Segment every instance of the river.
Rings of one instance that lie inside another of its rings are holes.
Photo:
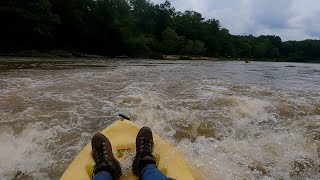
[[[151,127],[153,131],[171,142],[178,150],[182,151],[198,179],[320,179],[320,64],[256,62],[250,64],[234,61],[219,62],[215,61],[178,61],[78,59],[0,58],[0,179],[58,179],[75,156],[90,140],[93,134],[100,131],[117,119],[117,114],[121,113],[129,115],[136,123]]]

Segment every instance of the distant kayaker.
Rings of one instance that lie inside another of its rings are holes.
[[[139,132],[136,138],[136,155],[133,161],[132,168],[133,173],[138,176],[143,180],[173,180],[167,177],[158,170],[156,164],[156,158],[152,153],[154,144],[153,139],[153,135],[151,129],[147,127],[143,127]],[[118,180],[122,174],[120,164],[115,158],[112,152],[112,147],[110,141],[104,135],[99,133],[93,136],[92,141],[92,152],[93,158],[96,163],[93,169],[94,176],[92,180]]]

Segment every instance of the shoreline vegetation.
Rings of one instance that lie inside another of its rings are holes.
[[[0,56],[33,57],[56,57],[113,58],[121,59],[134,58],[140,58],[174,60],[230,60],[300,62],[320,62],[320,40],[284,41],[277,35],[263,35],[256,37],[252,35],[233,35],[215,19],[205,19],[200,13],[193,11],[180,12],[175,10],[168,0],[161,4],[155,4],[147,0],[23,0],[12,0],[0,2],[0,19],[3,25],[0,29]]]

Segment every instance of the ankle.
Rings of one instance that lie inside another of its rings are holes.
[[[109,165],[105,164],[106,163],[102,163],[100,164],[96,164],[93,169],[93,173],[96,174],[98,174],[100,172],[105,172],[112,173],[112,170]]]
[[[139,171],[141,175],[142,170],[148,165],[155,165],[156,167],[156,160],[154,156],[147,156],[143,157],[140,161],[139,166]]]

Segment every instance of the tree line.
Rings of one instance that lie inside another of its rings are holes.
[[[30,49],[58,49],[110,56],[127,55],[133,57],[149,57],[159,58],[165,55],[198,56],[219,57],[235,59],[247,59],[293,61],[304,61],[309,60],[320,62],[320,40],[289,41],[283,42],[279,36],[270,35],[257,37],[250,35],[231,35],[227,29],[223,28],[217,19],[205,19],[200,13],[192,11],[179,12],[174,9],[168,0],[161,4],[154,4],[147,0],[0,0],[0,19],[2,23],[0,30],[0,51],[16,51]]]

